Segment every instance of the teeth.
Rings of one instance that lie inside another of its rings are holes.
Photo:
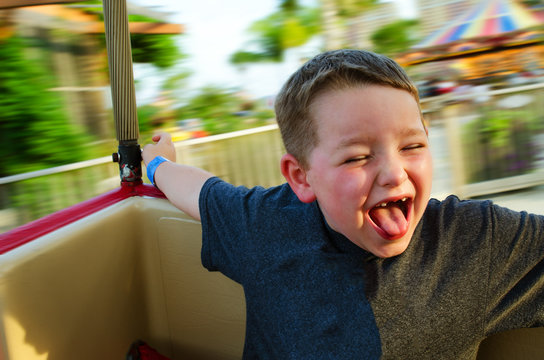
[[[376,207],[387,207],[388,202],[383,202],[378,204],[377,203]],[[405,197],[398,201],[404,202],[408,200],[408,199],[409,198]]]

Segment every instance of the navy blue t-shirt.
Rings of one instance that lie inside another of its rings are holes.
[[[328,227],[316,203],[307,204],[301,203],[286,184],[271,189],[235,187],[217,178],[212,178],[205,183],[200,196],[200,209],[203,233],[202,262],[207,269],[221,272],[243,286],[246,299],[247,318],[244,358],[275,359],[377,359],[381,354],[379,334],[371,308],[365,296],[365,280],[364,259],[370,255]]]
[[[395,257],[382,259],[364,251],[342,235],[329,228],[316,202],[309,204],[301,203],[287,184],[269,189],[235,187],[213,177],[202,188],[200,203],[203,231],[202,262],[208,269],[220,271],[244,286],[248,311],[245,358],[312,359],[438,359],[445,360],[476,359],[480,341],[497,332],[519,328],[544,326],[544,216],[509,210],[487,201],[461,200],[452,195],[442,201],[431,199],[406,251]]]

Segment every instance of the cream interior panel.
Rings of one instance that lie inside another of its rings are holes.
[[[207,271],[201,264],[201,224],[195,221],[164,217],[159,220],[160,258],[170,329],[174,343],[173,359],[240,359],[242,355],[245,331],[245,301],[242,287],[219,273]]]
[[[137,217],[137,213],[128,200],[65,227],[0,256],[0,301],[2,313],[3,352],[6,359],[32,360],[37,359],[116,359],[123,358],[131,341],[138,337],[146,336],[146,321],[144,288],[139,280],[142,276],[142,268],[139,262],[138,249],[134,240]]]

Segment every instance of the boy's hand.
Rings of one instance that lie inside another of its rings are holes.
[[[200,221],[199,204],[199,195],[203,185],[207,179],[213,176],[211,173],[195,167],[175,163],[176,159],[176,152],[170,134],[166,133],[161,133],[152,137],[154,144],[145,145],[142,152],[142,158],[146,166],[157,156],[162,156],[172,162],[163,162],[156,169],[154,176],[155,184],[175,206],[194,218]]]
[[[174,145],[171,139],[171,134],[164,132],[152,136],[152,140],[156,144],[148,144],[144,146],[142,153],[142,158],[146,166],[150,162],[157,156],[161,156],[175,163],[176,159],[176,153]]]

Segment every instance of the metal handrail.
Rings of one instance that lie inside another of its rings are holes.
[[[4,185],[8,184],[40,177],[50,175],[81,169],[98,165],[104,164],[111,163],[111,157],[109,156],[64,165],[63,165],[40,170],[23,173],[4,177],[0,177],[0,185]]]
[[[38,178],[44,176],[53,175],[65,172],[77,170],[99,165],[111,163],[111,157],[108,156],[98,158],[49,168],[40,170],[22,173],[4,177],[0,177],[0,185],[5,185],[16,182]],[[213,135],[200,138],[189,139],[174,143],[176,147],[181,146],[190,146],[200,144],[211,143],[216,141],[229,139],[256,134],[278,129],[278,124],[273,124],[264,126],[221,134]]]

